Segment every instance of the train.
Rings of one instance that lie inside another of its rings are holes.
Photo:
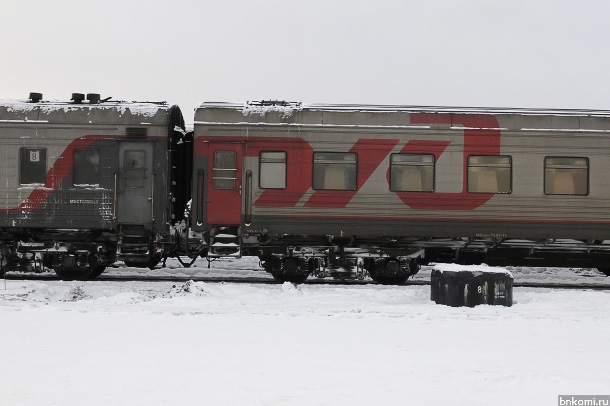
[[[0,240],[2,271],[54,269],[59,277],[67,279],[88,279],[101,275],[107,266],[119,260],[134,266],[153,266],[175,249],[174,225],[183,220],[189,186],[190,143],[185,142],[184,120],[179,108],[161,103],[113,102],[94,93],[87,94],[75,93],[69,101],[43,101],[41,94],[33,93],[27,101],[9,101],[0,103],[0,136],[2,140],[1,173]]]
[[[382,284],[403,284],[425,264],[440,262],[502,266],[591,267],[610,276],[610,179],[605,172],[610,165],[610,111],[308,104],[279,101],[232,103],[204,102],[194,111],[193,129],[187,129],[180,107],[165,103],[116,101],[96,94],[75,94],[67,101],[48,101],[35,92],[26,100],[0,100],[0,136],[5,150],[0,157],[1,174],[0,236],[2,271],[52,269],[63,279],[90,279],[101,275],[107,266],[120,260],[129,266],[153,267],[166,258],[176,258],[186,266],[203,257],[210,261],[226,257],[257,256],[263,269],[280,282],[302,283],[309,277],[352,279],[370,278]]]

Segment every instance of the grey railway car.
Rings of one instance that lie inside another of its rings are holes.
[[[16,269],[51,268],[65,279],[95,277],[102,273],[107,265],[119,259],[136,266],[151,266],[175,246],[172,226],[183,219],[190,182],[191,149],[178,144],[184,133],[184,122],[179,108],[162,103],[134,103],[103,100],[96,94],[74,94],[71,101],[45,101],[40,94],[32,94],[29,100],[0,100],[0,140],[2,147],[0,160],[0,237],[3,272]]]
[[[345,105],[306,105],[278,102],[242,104],[204,103],[196,110],[194,147],[192,227],[207,238],[209,257],[249,254],[259,255],[267,271],[280,280],[302,281],[309,275],[344,277],[362,276],[366,271],[379,282],[401,283],[427,262],[487,263],[491,265],[574,266],[597,267],[608,273],[610,262],[610,111],[554,111],[511,109],[480,109]]]

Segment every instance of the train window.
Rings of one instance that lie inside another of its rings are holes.
[[[46,148],[37,148],[33,149],[29,148],[21,148],[20,153],[20,184],[45,184],[46,176]]]
[[[434,155],[406,154],[392,154],[390,162],[390,189],[393,191],[403,191],[432,192],[434,189],[434,170],[435,160]]]
[[[214,157],[213,177],[214,183],[214,188],[226,190],[234,189],[236,185],[237,165],[236,153],[232,151],[216,151]]]
[[[125,187],[132,188],[141,188],[145,186],[145,182],[147,169],[147,155],[145,150],[125,150],[123,156],[123,176],[125,183]]]
[[[89,149],[87,150],[74,150],[74,166],[73,170],[74,174],[74,179],[73,183],[76,185],[96,185],[100,183],[100,149]]]
[[[544,190],[545,194],[554,195],[588,195],[588,182],[589,162],[588,158],[568,157],[545,157],[545,183]]]
[[[512,175],[511,160],[511,156],[470,156],[468,159],[468,191],[474,193],[511,193],[511,179]]]
[[[260,156],[259,187],[265,189],[282,189],[286,188],[286,181],[287,161],[286,152],[261,152]]]
[[[356,153],[318,152],[314,153],[313,182],[313,189],[318,190],[356,190],[357,186],[357,157]]]

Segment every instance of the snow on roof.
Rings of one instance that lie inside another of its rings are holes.
[[[366,112],[370,111],[389,112],[426,113],[465,114],[491,114],[498,115],[507,114],[530,115],[581,116],[610,117],[610,110],[580,109],[525,108],[485,107],[434,106],[404,105],[378,105],[356,104],[324,104],[293,102],[278,102],[286,105],[277,104],[271,105],[270,102],[263,101],[261,102],[203,102],[199,105],[198,109],[216,108],[240,110],[245,114],[252,112],[262,113],[270,111],[280,111],[289,110],[293,111],[307,110],[318,111],[316,110],[350,112]]]
[[[379,128],[400,130],[412,128],[433,128],[450,126],[451,130],[462,131],[466,129],[535,132],[542,134],[560,132],[570,135],[594,134],[603,136],[610,133],[610,111],[588,110],[514,109],[420,106],[403,106],[307,104],[281,101],[264,101],[241,103],[215,102],[204,102],[196,109],[194,123],[196,127],[203,125],[291,126],[300,127],[335,127],[364,129],[369,128]],[[411,116],[422,115],[413,123]],[[459,116],[472,116],[467,120],[461,120]],[[469,119],[477,115],[483,118],[480,120]],[[487,120],[487,116],[495,116],[495,120]]]
[[[275,112],[280,114],[284,118],[290,117],[295,111],[301,111],[303,108],[301,103],[274,102],[270,101],[271,102],[249,102],[242,106],[241,112],[244,116],[255,115],[263,116],[270,112]]]
[[[59,123],[66,124],[112,124],[143,125],[147,124],[154,125],[164,124],[167,120],[167,112],[170,107],[167,103],[110,101],[103,101],[99,103],[76,103],[67,101],[47,100],[36,102],[25,100],[12,100],[0,99],[0,122],[17,123],[22,122],[55,124]]]
[[[9,112],[26,113],[38,110],[42,113],[49,113],[57,111],[69,112],[72,111],[80,111],[88,109],[102,109],[115,110],[122,114],[129,110],[134,115],[138,115],[152,117],[160,110],[166,110],[168,107],[166,103],[136,102],[115,101],[95,104],[85,103],[75,103],[57,100],[43,101],[35,103],[25,100],[0,99],[0,107],[4,107]]]

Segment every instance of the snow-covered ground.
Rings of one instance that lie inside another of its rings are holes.
[[[555,405],[559,394],[610,394],[610,291],[514,288],[514,306],[478,306],[474,308],[453,308],[432,303],[429,286],[383,286],[371,284],[287,284],[215,282],[217,276],[268,278],[253,259],[211,263],[197,262],[194,268],[180,269],[172,263],[167,269],[155,269],[152,274],[186,276],[196,282],[128,282],[105,280],[82,282],[0,280],[0,405],[443,405]],[[593,270],[514,268],[515,281],[552,281],[610,285],[610,280]],[[108,270],[108,275],[134,275],[145,271],[120,267]],[[429,278],[429,267],[416,276],[417,281]]]

